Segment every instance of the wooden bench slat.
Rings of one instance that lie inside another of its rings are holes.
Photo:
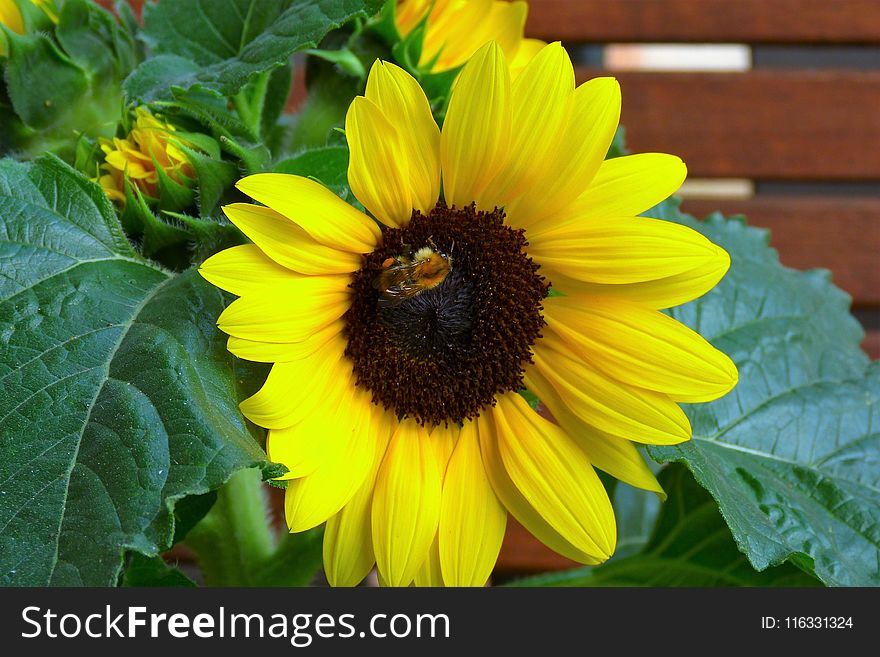
[[[880,5],[874,0],[563,0],[531,0],[527,25],[527,34],[547,40],[563,40],[577,42],[735,42],[758,43],[850,43],[873,44],[880,43]]]
[[[783,264],[799,269],[818,267],[831,269],[834,283],[849,293],[858,307],[880,307],[880,198],[867,198],[861,199],[842,197],[758,196],[750,199],[732,200],[709,199],[705,200],[687,199],[683,204],[683,210],[701,218],[718,209],[727,214],[746,214],[749,224],[769,228],[772,232],[770,245],[778,250]]]
[[[880,71],[780,71],[758,70],[745,73],[680,73],[610,72],[584,67],[578,71],[579,82],[600,75],[615,75],[621,83],[623,98],[622,124],[627,128],[627,143],[632,152],[657,151],[677,154],[687,162],[691,177],[728,177],[788,180],[880,180],[880,111]]]

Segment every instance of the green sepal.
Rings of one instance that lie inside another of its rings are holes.
[[[229,137],[221,136],[219,141],[222,149],[235,157],[241,161],[245,174],[252,174],[264,171],[271,159],[271,154],[268,148],[261,143],[252,143],[242,140],[237,140]]]
[[[223,217],[213,218],[214,217],[200,218],[174,212],[167,211],[162,214],[170,217],[188,230],[192,237],[190,259],[193,264],[199,264],[215,253],[227,248],[247,243],[247,239],[240,230]]]
[[[304,51],[307,55],[315,57],[334,64],[340,68],[343,72],[350,76],[361,79],[366,79],[367,72],[361,60],[348,48],[342,48],[337,50],[329,50],[311,49]]]
[[[419,65],[421,58],[427,21],[426,16],[410,33],[392,46],[392,53],[395,59],[400,65],[411,73],[417,75],[420,69]]]
[[[196,172],[198,184],[197,205],[202,216],[208,216],[214,213],[218,204],[226,192],[240,175],[238,167],[231,162],[211,157],[194,149],[181,145],[181,149],[186,155]]]
[[[178,211],[189,207],[194,204],[195,194],[192,188],[192,180],[187,184],[180,183],[172,179],[161,165],[153,157],[153,163],[158,176],[158,180],[159,196],[157,206],[160,211],[165,210]]]
[[[385,4],[380,12],[377,14],[369,25],[369,29],[373,30],[377,34],[387,43],[392,45],[401,40],[401,36],[397,28],[396,21],[396,0],[386,0]]]
[[[101,174],[100,169],[100,165],[104,158],[104,155],[97,140],[82,132],[78,137],[76,142],[74,156],[74,168],[93,179],[98,178]]]
[[[126,200],[125,207],[120,216],[124,228],[129,235],[140,240],[141,253],[147,257],[155,256],[160,250],[190,240],[190,235],[186,230],[180,227],[166,223],[154,215],[144,194],[126,176],[125,183],[125,194]],[[157,199],[152,203],[158,203]]]
[[[419,76],[419,81],[425,92],[430,104],[436,120],[441,127],[443,123],[450,99],[452,86],[462,67],[459,67],[438,73],[424,73]]]

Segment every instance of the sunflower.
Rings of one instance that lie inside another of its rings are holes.
[[[492,42],[479,51],[458,77],[441,133],[417,82],[397,66],[378,61],[372,68],[364,96],[353,99],[346,118],[350,189],[377,222],[310,178],[268,173],[243,178],[237,188],[263,205],[239,203],[225,207],[226,216],[254,242],[215,254],[199,270],[206,279],[239,297],[217,319],[232,353],[244,359],[274,363],[263,388],[240,405],[245,416],[268,430],[268,455],[289,468],[285,507],[289,529],[296,533],[326,522],[323,563],[331,585],[355,585],[376,565],[382,584],[484,585],[501,547],[508,511],[547,546],[578,562],[596,565],[612,555],[617,537],[612,506],[594,467],[642,489],[663,493],[633,443],[674,444],[691,438],[689,421],[676,402],[703,402],[725,395],[738,381],[734,363],[695,333],[659,311],[710,291],[729,268],[729,255],[700,234],[681,225],[636,216],[677,190],[687,173],[679,158],[661,154],[632,155],[604,161],[619,118],[620,90],[614,78],[597,78],[576,87],[571,61],[559,43],[545,46],[512,84],[502,49]],[[539,415],[519,393],[526,388],[542,400],[554,419]]]
[[[492,40],[496,41],[510,62],[511,71],[519,71],[545,44],[542,40],[524,38],[523,34],[528,10],[527,2],[520,0],[509,2],[505,0],[403,0],[396,3],[395,24],[401,36],[406,37],[425,20],[425,28],[419,68],[437,73],[460,67],[482,46]]]
[[[155,199],[159,196],[160,175],[164,175],[176,183],[189,186],[195,177],[195,170],[182,147],[194,147],[191,143],[175,134],[176,128],[161,117],[153,114],[146,107],[136,107],[134,125],[125,138],[100,139],[100,146],[104,154],[104,161],[101,165],[101,174],[97,180],[110,199],[124,205],[126,198],[125,191],[126,179],[148,198]]]

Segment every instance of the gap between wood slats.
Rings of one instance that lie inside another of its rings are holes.
[[[615,75],[621,84],[623,98],[622,123],[627,129],[627,144],[632,152],[657,151],[678,154],[687,162],[691,176],[745,178],[779,180],[880,180],[880,111],[880,72],[819,71],[754,71],[746,73],[679,73],[613,72],[582,68],[578,72],[579,83],[598,75]]]
[[[758,43],[880,43],[880,3],[874,0],[558,0],[530,0],[526,34],[544,39],[586,42],[735,42]]]

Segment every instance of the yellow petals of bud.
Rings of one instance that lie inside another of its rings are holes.
[[[195,170],[183,148],[194,146],[174,133],[177,129],[158,116],[151,114],[144,106],[135,109],[135,122],[126,138],[100,139],[100,146],[105,155],[98,181],[109,198],[124,205],[125,201],[125,178],[148,198],[159,198],[159,168],[170,180],[187,187],[195,176]]]

